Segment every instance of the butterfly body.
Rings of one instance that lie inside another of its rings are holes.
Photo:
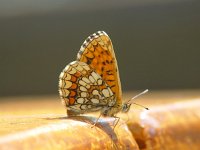
[[[87,38],[81,47],[79,53],[78,51],[77,60],[72,62],[64,68],[59,77],[59,90],[60,96],[65,106],[66,106],[68,115],[77,115],[90,112],[100,111],[102,115],[107,116],[115,116],[119,111],[126,112],[131,107],[127,103],[122,104],[122,95],[120,79],[118,69],[117,62],[111,40],[107,34],[103,31],[98,31]]]

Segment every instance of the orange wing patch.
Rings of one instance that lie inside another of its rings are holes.
[[[113,93],[116,97],[117,103],[114,105],[122,105],[122,101],[121,96],[122,98],[121,84],[118,69],[117,62],[113,48],[112,43],[109,37],[106,33],[102,31],[98,31],[98,32],[93,34],[87,38],[81,47],[81,48],[77,56],[77,61],[85,62],[86,63],[100,75],[103,79],[110,87]]]

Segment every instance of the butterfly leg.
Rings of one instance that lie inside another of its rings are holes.
[[[114,122],[114,126],[113,131],[118,123],[119,123],[120,117],[114,116],[113,117],[115,118]]]
[[[101,112],[98,118],[97,118],[95,122],[91,127],[92,128],[95,126],[102,115]]]

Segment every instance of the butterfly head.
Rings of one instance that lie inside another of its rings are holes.
[[[122,110],[121,111],[125,113],[129,111],[131,104],[127,103],[124,103],[122,106]]]
[[[131,99],[123,104],[122,107],[121,111],[125,113],[128,112],[131,106],[131,104],[139,105],[140,106],[146,109],[147,111],[148,109],[148,108],[143,106],[143,105],[138,104],[134,102],[133,101],[133,100],[141,95],[142,95],[148,92],[148,89],[139,94],[135,96]]]

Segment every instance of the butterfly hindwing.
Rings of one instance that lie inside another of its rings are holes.
[[[118,69],[117,62],[113,48],[112,43],[108,35],[103,31],[99,31],[91,35],[85,40],[78,53],[77,57],[77,61],[84,62],[90,66],[91,68],[95,70],[97,74],[99,74],[111,89],[116,98],[117,102],[116,105],[120,105],[121,107],[122,102],[121,97],[122,95],[121,86]]]
[[[59,79],[59,92],[62,99],[68,110],[68,114],[79,114],[87,112],[91,112],[101,110],[106,107],[114,105],[115,101],[113,92],[112,91],[99,74],[97,74],[95,70],[85,63],[84,62],[74,61],[65,67],[65,68],[61,73]]]

